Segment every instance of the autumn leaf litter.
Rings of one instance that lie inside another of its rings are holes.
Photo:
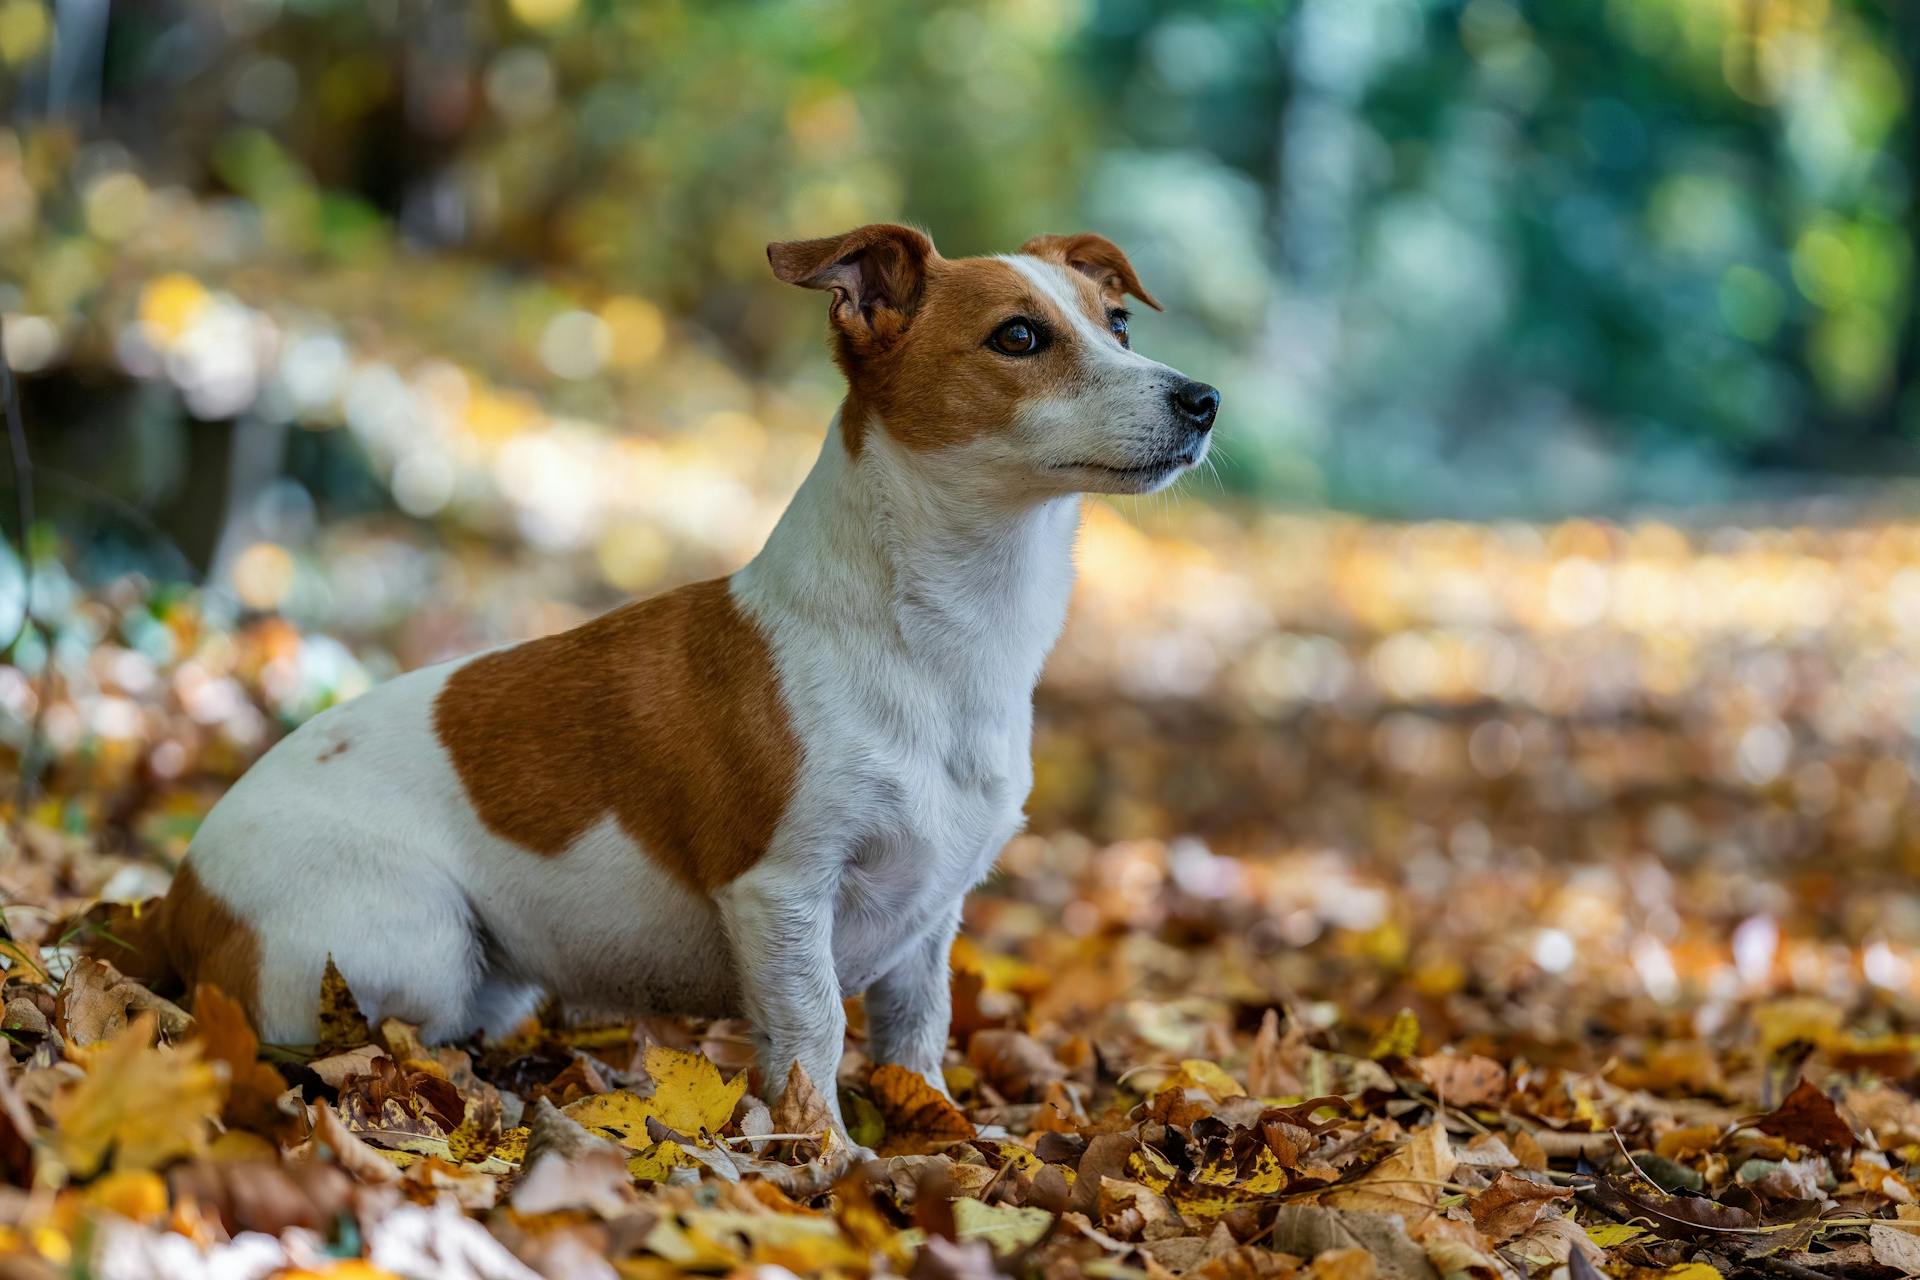
[[[325,1035],[318,1046],[260,1046],[235,1001],[203,986],[184,1009],[57,940],[14,942],[6,996],[44,1016],[13,1018],[11,1068],[0,1080],[0,1157],[9,1183],[0,1238],[28,1274],[62,1275],[85,1256],[96,1275],[643,1276],[767,1267],[805,1274],[1394,1277],[1920,1274],[1920,1213],[1910,1161],[1920,1150],[1920,1106],[1902,1087],[1918,1044],[1905,1036],[1853,1037],[1803,997],[1754,1004],[1738,1032],[1715,1041],[1648,1043],[1636,1062],[1563,1063],[1554,1047],[1476,1035],[1445,1045],[1410,1007],[1347,1022],[1332,1005],[1219,1002],[1215,1023],[1161,991],[1084,1016],[1033,1016],[1089,976],[1069,964],[1043,977],[987,936],[956,949],[956,1039],[946,1075],[958,1105],[909,1072],[865,1060],[858,1003],[840,1081],[812,1082],[795,1068],[770,1106],[743,1024],[661,1020],[605,1025],[546,1016],[499,1043],[429,1046],[404,1022],[368,1023],[336,970],[315,994]],[[855,1138],[880,1154],[864,1162],[831,1134],[822,1084],[839,1089]],[[1176,1057],[1182,1035],[1210,1056]]]

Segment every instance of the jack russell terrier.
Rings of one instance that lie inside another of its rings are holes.
[[[949,953],[964,897],[1020,827],[1031,778],[1032,690],[1065,619],[1081,494],[1159,491],[1206,454],[1219,393],[1129,348],[1126,294],[1158,309],[1121,250],[1100,235],[1038,236],[1014,255],[948,260],[911,227],[875,224],[833,237],[768,246],[779,280],[829,293],[835,355],[849,388],[816,463],[759,555],[736,573],[626,605],[571,631],[414,671],[316,717],[272,748],[210,812],[145,935],[160,975],[217,984],[244,1004],[267,1042],[315,1041],[318,991],[329,954],[370,1016],[416,1021],[435,1042],[512,1028],[548,993],[575,1005],[638,1014],[745,1015],[753,1025],[766,1086],[777,1090],[796,1060],[835,1108],[846,995],[865,992],[873,1060],[903,1064],[940,1090],[949,1028]]]

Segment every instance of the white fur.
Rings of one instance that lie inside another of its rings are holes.
[[[312,1040],[316,989],[329,951],[370,1013],[419,1020],[433,1039],[510,1026],[546,990],[576,1004],[644,1013],[749,1014],[772,1090],[796,1059],[830,1099],[844,1032],[842,996],[867,992],[874,1058],[901,1062],[939,1086],[949,1015],[947,958],[962,900],[1019,827],[1030,782],[1031,693],[1067,610],[1081,489],[1129,486],[1058,465],[1084,461],[1124,467],[1165,454],[1173,433],[1164,408],[1172,371],[1127,351],[1079,314],[1061,267],[1018,257],[1010,260],[1081,329],[1082,392],[1024,408],[1016,428],[936,453],[913,453],[868,423],[858,457],[848,454],[836,419],[814,467],[760,554],[730,580],[734,601],[767,635],[802,758],[790,804],[762,861],[708,898],[684,887],[607,819],[557,858],[540,857],[493,835],[479,822],[432,727],[433,701],[459,661],[413,672],[315,718],[272,749],[213,810],[190,848],[199,880],[263,936],[262,1033],[270,1042]]]

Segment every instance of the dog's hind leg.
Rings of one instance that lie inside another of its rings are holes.
[[[258,1006],[261,1037],[270,1043],[306,1044],[317,1040],[320,985],[330,956],[361,1009],[373,1025],[390,1016],[419,1026],[424,1039],[435,1043],[461,1039],[477,1027],[472,1012],[483,979],[480,941],[463,897],[449,885],[402,884],[396,880],[391,884],[363,884],[349,907],[336,896],[318,910],[291,899],[255,925],[263,943]]]

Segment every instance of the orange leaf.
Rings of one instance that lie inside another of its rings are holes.
[[[886,1064],[875,1070],[869,1083],[886,1126],[886,1154],[900,1154],[942,1147],[973,1138],[977,1130],[955,1104],[918,1075],[896,1064]]]
[[[223,1062],[228,1069],[229,1090],[222,1117],[231,1125],[265,1135],[274,1135],[291,1119],[280,1111],[277,1102],[288,1086],[283,1076],[271,1065],[257,1060],[258,1040],[241,1005],[215,986],[204,983],[197,985],[192,999],[197,1033],[207,1060]]]

